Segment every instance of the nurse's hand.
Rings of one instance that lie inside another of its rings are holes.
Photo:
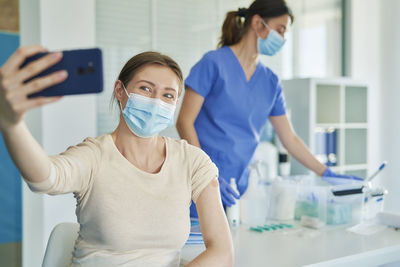
[[[30,63],[22,68],[21,66],[27,58],[39,53],[47,51],[43,46],[27,46],[25,47],[20,47],[6,62],[0,69],[0,129],[7,129],[16,125],[23,120],[24,113],[33,108],[59,100],[61,97],[44,97],[28,98],[29,95],[42,90],[48,87],[66,80],[67,75],[66,71],[58,71],[39,78],[36,78],[28,82],[25,82],[61,60],[62,56],[61,52],[51,53],[41,58]]]
[[[228,206],[229,207],[235,204],[236,203],[233,197],[237,198],[235,199],[240,199],[240,197],[230,185],[221,177],[219,177],[220,190],[222,202],[224,206]]]
[[[363,179],[359,177],[355,176],[338,174],[334,172],[328,167],[325,171],[322,177],[323,180],[333,185],[345,184],[353,182],[359,182],[363,181]]]

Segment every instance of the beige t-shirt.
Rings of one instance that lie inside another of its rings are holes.
[[[146,173],[133,165],[118,151],[110,134],[94,138],[87,138],[80,144],[70,147],[62,154],[50,157],[52,163],[50,177],[42,183],[28,183],[32,191],[51,194],[60,194],[73,192],[77,200],[76,213],[80,228],[73,255],[72,266],[178,266],[180,251],[188,237],[190,229],[190,217],[189,210],[191,199],[195,202],[202,191],[212,179],[218,176],[217,167],[202,150],[189,144],[185,141],[166,138],[166,159],[160,171],[155,174]]]

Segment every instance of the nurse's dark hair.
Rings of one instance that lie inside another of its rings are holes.
[[[294,18],[292,13],[285,0],[256,0],[247,8],[240,8],[235,11],[231,11],[227,13],[222,28],[222,33],[218,45],[218,47],[233,45],[239,42],[249,29],[252,19],[254,15],[258,15],[268,21],[268,19],[288,14],[293,24]]]
[[[158,52],[149,51],[138,54],[129,59],[123,67],[118,77],[118,81],[119,80],[126,86],[141,69],[146,66],[151,65],[155,65],[164,66],[170,68],[174,72],[177,77],[179,83],[179,87],[178,96],[180,96],[183,88],[183,75],[180,66],[173,59],[166,55],[162,54]],[[115,93],[113,91],[111,102],[110,104],[112,109],[114,103],[119,102],[116,98]]]

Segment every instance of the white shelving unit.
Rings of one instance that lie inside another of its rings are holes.
[[[315,155],[316,149],[316,130],[321,129],[335,128],[337,131],[337,166],[331,167],[336,172],[356,175],[362,177],[366,177],[368,164],[367,159],[367,145],[368,127],[367,108],[368,87],[366,83],[362,83],[346,78],[323,79],[321,78],[306,78],[298,79],[286,80],[282,82],[287,103],[294,129]],[[292,175],[307,174],[310,172],[292,157]]]

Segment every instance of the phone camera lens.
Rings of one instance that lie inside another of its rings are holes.
[[[90,66],[87,70],[88,73],[94,73],[95,72],[95,68],[91,67]]]

